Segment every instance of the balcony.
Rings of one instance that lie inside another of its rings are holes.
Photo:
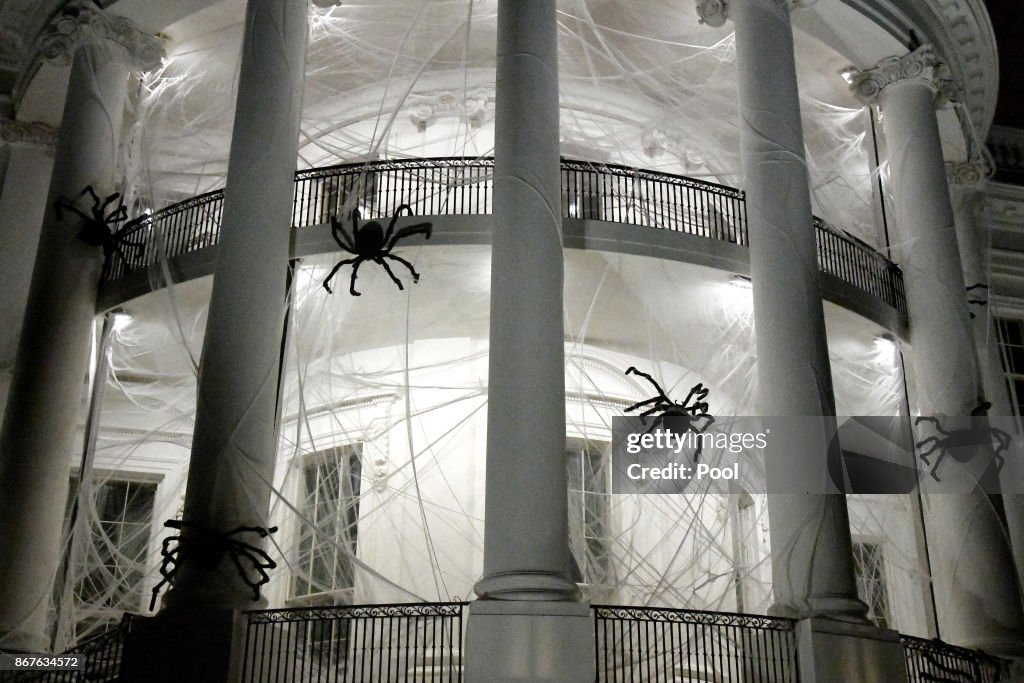
[[[379,161],[302,170],[296,173],[292,218],[296,244],[307,243],[302,255],[337,250],[326,229],[331,217],[345,206],[358,206],[363,219],[389,219],[401,204],[408,204],[417,216],[480,216],[492,213],[493,158],[435,158]],[[749,242],[744,192],[735,188],[686,177],[610,164],[594,164],[564,159],[561,163],[562,206],[567,246],[587,245],[578,235],[579,224],[601,223],[665,231],[684,240],[696,239],[706,244],[734,245],[742,250]],[[154,213],[148,220],[138,223],[126,238],[144,244],[127,250],[128,265],[116,259],[107,264],[101,306],[107,307],[143,292],[151,285],[128,282],[132,273],[166,259],[171,262],[216,246],[219,242],[223,204],[222,189],[184,200]],[[906,311],[901,270],[868,245],[816,217],[813,222],[826,297],[857,310],[850,302],[857,297],[883,305],[890,315],[874,316],[889,327],[903,328]],[[178,279],[187,279],[212,272],[212,258],[207,258],[199,268],[186,268]],[[658,250],[662,240],[642,253],[677,258]],[[323,234],[319,240],[307,239],[318,227]],[[453,235],[446,243],[457,243],[466,236]],[[844,289],[848,295],[835,295],[836,288]],[[862,303],[857,313],[873,307]]]

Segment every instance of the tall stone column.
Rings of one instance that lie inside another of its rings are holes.
[[[851,72],[853,89],[865,103],[880,106],[889,155],[899,248],[897,255],[903,268],[919,409],[922,416],[968,416],[977,407],[981,394],[977,359],[935,108],[938,95],[953,89],[944,77],[945,67],[927,44],[905,56],[887,58],[868,71]],[[931,478],[925,476],[923,507],[930,552],[940,638],[954,643],[996,653],[1011,654],[1021,652],[1024,621],[1011,556],[999,518],[985,494],[928,493]],[[948,469],[942,476],[956,477],[956,469]]]
[[[563,286],[559,161],[559,99],[557,61],[557,20],[554,0],[498,0],[498,24],[495,141],[494,226],[492,245],[484,574],[473,590],[481,597],[471,607],[468,631],[467,673],[469,681],[593,681],[594,674],[592,634],[588,607],[573,601],[578,589],[568,576],[567,471],[565,449]]]
[[[0,252],[0,273],[3,273],[4,294],[0,299],[0,320],[5,321],[5,329],[0,330],[0,419],[5,411],[8,389],[30,285],[46,200],[46,191],[52,171],[56,130],[42,122],[0,121],[0,145],[7,145],[7,166],[0,185],[0,242],[5,246]]]
[[[271,490],[277,451],[277,396],[289,260],[289,245],[308,32],[308,2],[293,0],[248,0],[226,184],[221,232],[198,383],[196,421],[187,479],[176,575],[158,616],[133,628],[124,659],[129,679],[160,683],[185,680],[208,682],[232,680],[230,654],[241,652],[233,643],[233,610],[265,607],[265,599],[253,600],[259,576],[242,576],[226,540],[241,542],[261,551],[266,546]]]
[[[814,433],[773,435],[766,455],[770,493],[774,482],[801,470],[806,491],[820,491],[828,478],[826,456],[831,446],[835,412],[804,145],[788,3],[777,0],[730,0],[727,5],[711,2],[697,5],[705,23],[716,24],[725,17],[712,11],[719,7],[735,23],[741,148],[747,204],[757,357],[759,413],[768,416],[819,416],[822,427]],[[867,608],[857,597],[846,503],[843,495],[773,495],[768,499],[776,614],[798,618],[822,616],[864,623]]]
[[[990,416],[1011,417],[1015,414],[1006,385],[1006,379],[1001,362],[989,298],[988,239],[978,218],[984,201],[984,172],[979,163],[947,164],[947,178],[949,182],[958,242],[969,309],[974,316],[971,320],[973,338],[977,352],[984,399],[991,403]],[[1011,457],[1000,473],[1004,494],[998,499],[1002,502],[1018,579],[1018,587],[1024,587],[1024,494],[1024,463]]]
[[[834,399],[820,286],[820,278],[802,130],[790,11],[796,3],[780,0],[698,0],[698,12],[703,22],[716,26],[731,18],[735,27],[741,156],[746,194],[758,381],[758,413],[788,419],[772,421],[766,461],[775,614],[800,619],[797,630],[801,681],[896,680],[902,673],[902,654],[895,633],[876,630],[866,619],[867,606],[858,599],[846,499],[831,481],[828,470],[829,457],[837,458]]]
[[[47,614],[53,581],[59,562],[62,515],[67,498],[74,431],[79,418],[103,258],[102,250],[79,239],[81,220],[69,212],[59,221],[53,204],[61,197],[76,198],[88,184],[102,197],[114,193],[116,155],[130,69],[147,69],[159,63],[162,48],[156,38],[141,33],[126,19],[107,16],[92,2],[75,2],[46,29],[40,48],[45,57],[71,63],[70,78],[29,294],[0,439],[0,537],[0,649],[41,652],[46,649]],[[91,201],[84,197],[76,204],[89,213]]]

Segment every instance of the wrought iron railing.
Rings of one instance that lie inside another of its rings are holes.
[[[929,640],[905,635],[901,635],[901,640],[904,647],[909,683],[996,683],[1007,680],[1009,662],[981,652],[951,645],[937,639]]]
[[[676,681],[743,681],[747,683],[795,683],[798,679],[794,625],[792,620],[763,616],[674,609],[607,606],[593,605],[596,646],[597,681],[614,683],[640,681],[647,683],[672,683]]]
[[[132,615],[126,613],[119,624],[106,631],[80,643],[64,654],[55,656],[66,658],[71,655],[80,656],[84,662],[84,666],[76,670],[22,671],[0,671],[0,683],[113,683],[120,680],[124,643],[131,626]]]
[[[492,213],[493,158],[437,158],[377,161],[297,171],[291,227],[298,228],[325,223],[344,206],[358,206],[363,219],[390,218],[402,204],[408,204],[416,215],[479,215]],[[747,242],[747,221],[744,192],[737,189],[696,179],[613,164],[595,164],[563,159],[561,163],[562,209],[563,217],[600,220],[668,230],[746,246]],[[219,190],[194,197],[154,213],[148,221],[141,221],[126,238],[143,242],[144,247],[125,247],[128,264],[115,257],[107,265],[104,278],[117,281],[133,269],[219,243],[223,193]],[[815,218],[820,270],[878,297],[901,312],[905,312],[901,274],[898,268],[869,246]]]
[[[389,605],[321,607],[250,611],[245,613],[245,643],[242,683],[270,681],[277,683],[296,683],[310,681],[424,681],[453,682],[462,681],[461,647],[466,603],[420,603]]]

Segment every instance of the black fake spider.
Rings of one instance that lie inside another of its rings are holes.
[[[971,412],[971,427],[947,430],[936,417],[927,417],[923,416],[915,418],[915,425],[931,423],[938,434],[923,439],[915,443],[915,447],[922,449],[929,447],[918,455],[924,463],[930,466],[930,474],[937,483],[941,481],[937,475],[937,469],[944,458],[948,455],[958,462],[965,463],[973,459],[978,453],[980,448],[992,448],[996,473],[1000,471],[1004,464],[1005,460],[1002,454],[1009,446],[1012,440],[1008,433],[1000,429],[979,423],[976,419],[984,417],[991,406],[990,402],[983,402]],[[933,464],[929,461],[929,457],[938,451],[938,456]]]
[[[672,401],[652,376],[631,366],[625,373],[638,375],[648,380],[658,392],[656,396],[636,403],[626,408],[624,412],[630,412],[643,406],[652,405],[639,415],[644,425],[647,425],[647,417],[657,412],[648,433],[658,426],[663,424],[673,431],[684,433],[691,432],[698,434],[704,433],[715,421],[714,416],[708,413],[709,405],[704,400],[710,391],[701,382],[692,387],[686,398],[681,402]],[[699,459],[703,444],[700,439],[694,452],[694,462]],[[695,402],[689,405],[692,398]]]
[[[72,211],[84,220],[78,235],[87,245],[103,247],[105,265],[109,264],[114,253],[118,256],[129,272],[131,268],[122,246],[137,248],[143,247],[143,243],[127,239],[129,235],[134,232],[137,226],[149,219],[149,214],[144,214],[124,224],[121,228],[117,229],[118,224],[127,220],[127,210],[120,198],[120,193],[114,193],[101,200],[91,185],[87,185],[74,201],[60,196],[54,204],[58,220],[63,220],[64,211]],[[75,202],[86,194],[92,197],[91,215],[87,214],[75,206]],[[117,207],[107,213],[107,208],[116,201]]]
[[[350,287],[350,293],[354,296],[361,296],[355,289],[358,267],[365,261],[372,261],[382,266],[401,291],[404,287],[384,259],[392,259],[406,266],[412,274],[414,282],[418,282],[420,275],[408,261],[390,253],[400,239],[416,234],[424,234],[429,240],[432,230],[432,225],[425,222],[402,228],[393,234],[396,221],[402,214],[403,210],[413,215],[411,207],[405,203],[396,208],[386,232],[378,221],[370,221],[359,227],[360,213],[358,209],[353,209],[351,213],[352,227],[352,236],[347,235],[336,215],[331,215],[332,234],[336,242],[346,251],[354,255],[354,258],[343,260],[337,263],[323,282],[324,289],[332,293],[329,283],[340,268],[348,263],[353,265]]]
[[[259,599],[259,588],[270,581],[267,571],[276,568],[276,564],[264,550],[231,537],[241,533],[252,532],[264,538],[277,531],[277,527],[266,528],[251,526],[241,526],[226,532],[212,532],[192,523],[176,520],[169,520],[164,523],[165,527],[181,530],[188,528],[193,532],[189,535],[172,536],[164,539],[161,550],[162,560],[159,570],[163,579],[153,588],[150,609],[154,609],[159,591],[163,585],[174,582],[176,572],[183,562],[193,560],[199,568],[208,571],[216,567],[221,561],[225,553],[229,555],[244,582],[252,589],[254,601]],[[251,572],[259,575],[257,579],[251,578]],[[244,566],[243,559],[249,564],[249,570]]]

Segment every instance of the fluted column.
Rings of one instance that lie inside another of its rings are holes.
[[[798,484],[811,495],[770,495],[769,508],[775,613],[795,618],[826,617],[865,623],[866,607],[857,596],[846,502],[844,496],[820,494],[829,480],[826,464],[834,430],[835,409],[820,287],[807,167],[805,159],[789,4],[775,0],[731,0],[726,4],[712,0],[697,4],[704,22],[719,25],[726,15],[735,25],[741,153],[748,219],[758,374],[758,409],[761,415],[818,417],[784,433],[775,425],[766,458],[769,492]]]
[[[935,108],[939,95],[956,93],[944,66],[927,44],[905,56],[888,58],[869,71],[851,71],[852,88],[865,103],[880,107],[889,155],[898,236],[896,253],[903,269],[920,415],[929,416],[968,416],[978,405],[981,396],[978,365]],[[946,641],[999,653],[1020,651],[1023,619],[1010,552],[998,516],[985,494],[932,493],[923,499],[940,635]],[[926,495],[935,482],[925,476],[922,481]],[[943,472],[943,479],[957,477],[956,467]]]
[[[73,438],[83,396],[91,333],[103,260],[102,250],[78,238],[81,221],[69,212],[59,221],[53,204],[61,197],[76,198],[88,184],[102,197],[113,193],[120,129],[130,69],[147,69],[160,62],[161,46],[154,37],[143,34],[125,19],[107,16],[92,2],[74,2],[47,28],[39,48],[48,59],[71,62],[71,72],[31,285],[0,440],[0,638],[0,649],[42,652],[47,644],[46,621],[53,580],[58,566],[62,517],[68,491]],[[77,204],[88,213],[91,203],[86,197]]]
[[[183,544],[206,543],[241,526],[267,528],[276,452],[276,406],[289,253],[290,232],[308,29],[308,3],[294,0],[248,0],[237,97],[226,183],[222,225],[198,386],[197,411],[183,513]],[[207,612],[254,607],[253,589],[240,574],[228,551],[213,568],[192,560],[186,551],[173,585],[164,601],[168,612]],[[232,539],[263,548],[266,540],[256,532],[233,534]]]

